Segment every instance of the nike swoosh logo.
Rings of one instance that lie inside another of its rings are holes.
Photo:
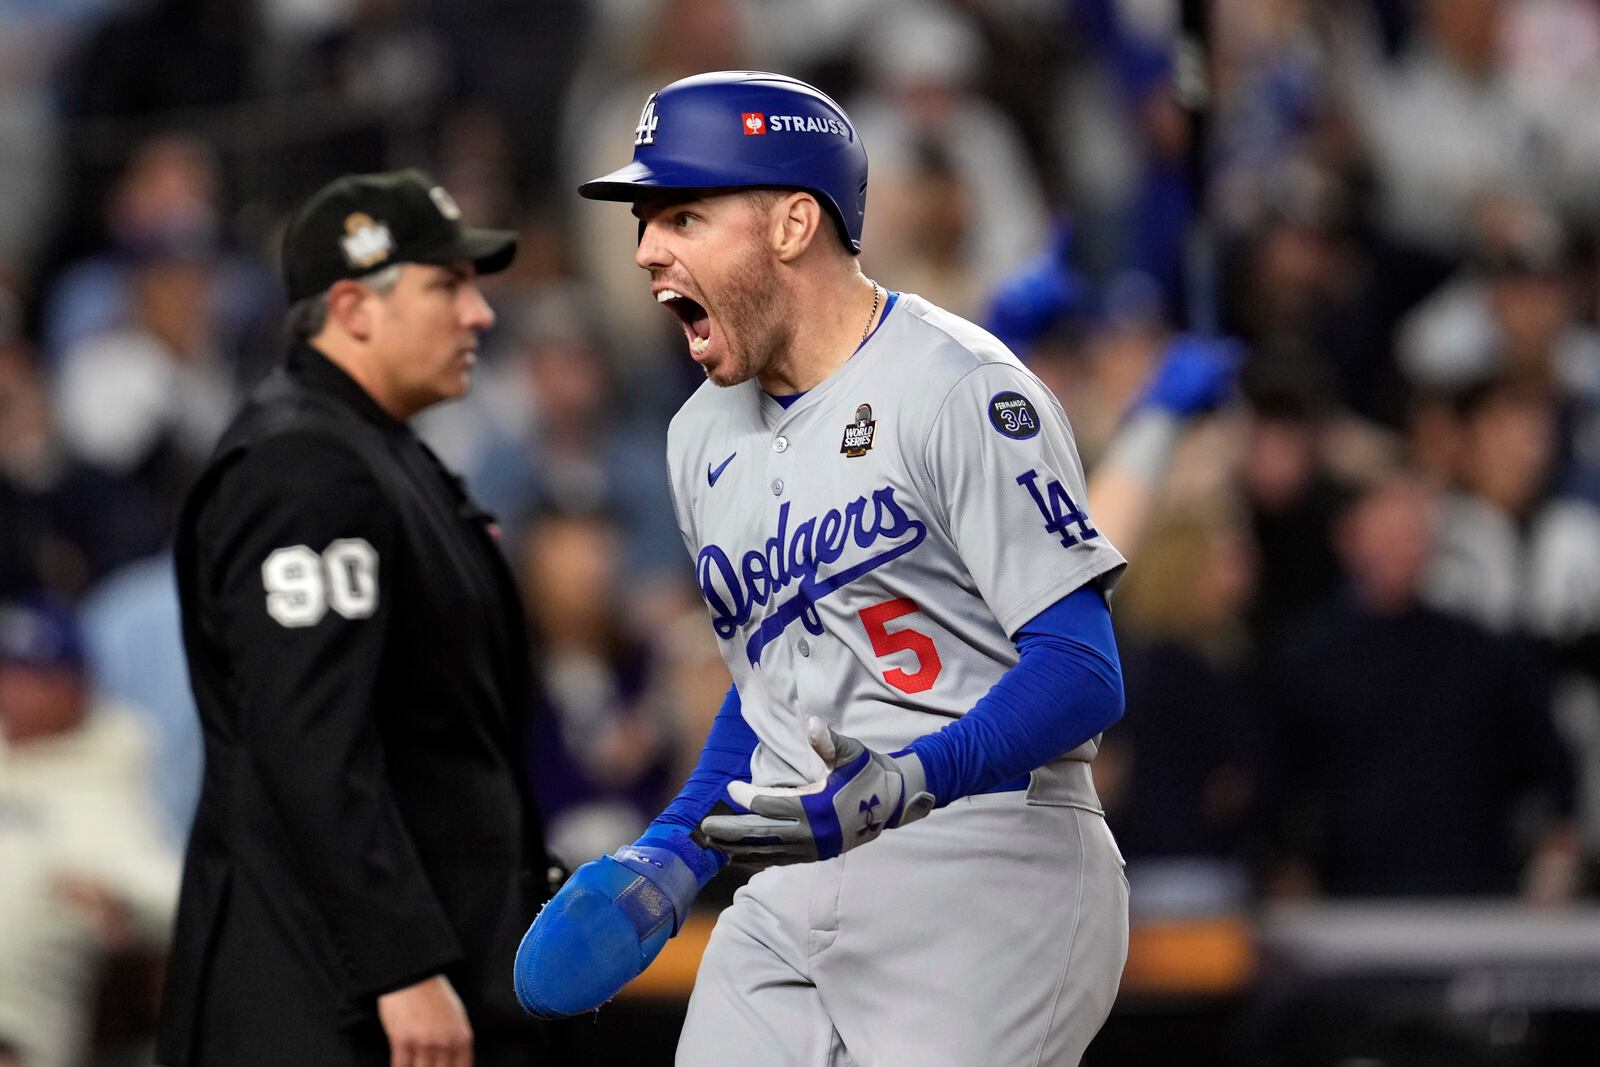
[[[735,457],[738,453],[731,454],[719,465],[713,469],[708,462],[707,474],[709,486],[714,487],[723,472]]]

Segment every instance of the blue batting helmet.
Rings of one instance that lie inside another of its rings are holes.
[[[791,77],[764,72],[734,71],[700,74],[671,83],[649,97],[636,128],[633,161],[625,167],[580,186],[580,195],[594,200],[634,201],[642,189],[720,189],[750,187],[796,188],[812,193],[833,215],[849,248],[859,253],[867,184],[867,156],[852,122],[840,106],[817,88]]]

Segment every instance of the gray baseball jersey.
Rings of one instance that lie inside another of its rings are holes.
[[[809,714],[881,751],[893,751],[965,714],[1019,658],[1010,635],[1042,610],[1089,581],[1111,587],[1125,563],[1086,513],[1084,477],[1064,412],[1042,383],[986,332],[912,295],[900,295],[866,344],[840,369],[785,409],[751,382],[732,388],[705,385],[682,407],[668,437],[677,514],[722,651],[740,692],[743,714],[759,740],[750,768],[756,785],[796,785],[828,773],[806,741]],[[679,1065],[825,1067],[945,1064],[999,1066],[1075,1063],[1111,1009],[1127,949],[1127,882],[1088,773],[1097,738],[1032,773],[1028,787],[956,800],[921,820],[827,861],[770,868],[753,877],[719,918],[699,970],[677,1055]]]
[[[1125,562],[1085,513],[1084,476],[1065,415],[1045,386],[990,334],[918,297],[901,294],[874,334],[847,364],[785,409],[751,381],[729,389],[706,383],[684,405],[670,428],[668,451],[677,516],[724,656],[739,689],[744,717],[760,740],[751,765],[756,785],[795,785],[825,777],[826,768],[806,743],[805,720],[811,714],[880,751],[894,751],[966,713],[1019,658],[1009,636],[1039,612],[1090,580],[1111,586]],[[1070,753],[1071,763],[1093,759],[1095,740]]]

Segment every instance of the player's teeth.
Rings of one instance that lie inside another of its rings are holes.
[[[673,290],[669,289],[658,291],[657,296],[658,302],[665,303],[672,300],[681,298],[680,294]]]
[[[697,355],[702,354],[708,347],[710,342],[710,338],[702,338],[696,337],[689,342],[689,346],[692,352]]]

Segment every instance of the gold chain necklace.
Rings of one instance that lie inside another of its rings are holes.
[[[864,329],[860,344],[864,344],[869,336],[879,308],[882,292],[879,286],[873,281],[874,297],[868,320]]]

